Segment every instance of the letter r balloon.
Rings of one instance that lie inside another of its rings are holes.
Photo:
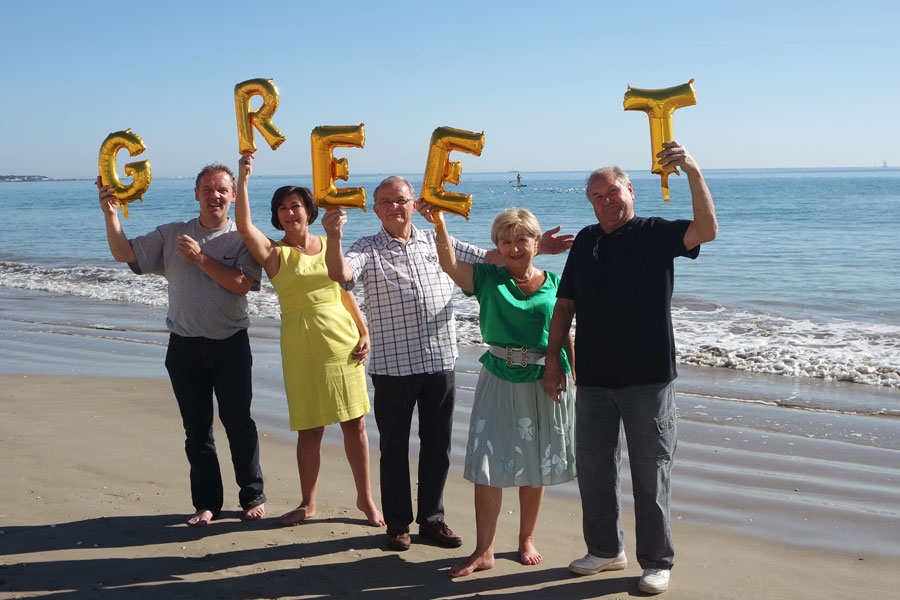
[[[668,182],[668,175],[673,172],[679,175],[677,169],[673,168],[664,170],[660,165],[656,155],[663,150],[662,144],[673,140],[673,112],[679,108],[697,104],[696,93],[692,86],[693,78],[688,83],[673,87],[661,89],[641,89],[628,87],[623,104],[625,111],[632,110],[647,112],[650,121],[652,156],[652,173],[661,175],[661,182],[664,201],[669,203],[670,197]]]
[[[272,118],[278,107],[279,101],[279,91],[271,79],[256,78],[248,80],[235,85],[234,92],[239,142],[239,153],[255,152],[257,148],[254,140],[253,127],[257,128],[272,150],[276,150],[286,139],[273,123]],[[250,111],[250,100],[255,95],[262,96],[263,104],[256,110]]]

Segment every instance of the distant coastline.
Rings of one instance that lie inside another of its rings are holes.
[[[37,182],[60,181],[71,181],[88,180],[83,178],[72,178],[56,179],[41,175],[0,175],[0,182]]]

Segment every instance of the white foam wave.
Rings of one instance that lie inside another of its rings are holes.
[[[739,311],[702,301],[690,300],[678,304],[672,311],[680,363],[801,377],[813,377],[900,388],[900,327],[883,324],[807,318],[791,318],[763,312]],[[95,299],[163,306],[167,303],[166,281],[158,276],[136,277],[127,269],[102,267],[57,268],[10,262],[0,262],[0,286],[36,290]],[[453,294],[461,344],[482,345],[478,319],[478,302],[473,298],[467,298],[457,291]],[[277,319],[280,314],[277,296],[266,279],[260,292],[248,295],[251,315]]]

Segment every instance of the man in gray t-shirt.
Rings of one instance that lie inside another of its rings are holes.
[[[145,235],[127,240],[118,218],[119,203],[110,188],[97,179],[100,203],[105,216],[108,241],[114,259],[128,264],[136,274],[158,274],[167,278],[169,307],[166,322],[170,335],[166,364],[181,414],[186,435],[185,450],[189,461],[192,499],[196,512],[186,522],[192,526],[205,526],[218,517],[224,502],[222,481],[212,433],[214,392],[229,442],[236,480],[240,488],[239,499],[245,521],[259,519],[265,515],[262,473],[259,464],[259,447],[256,426],[250,415],[252,359],[247,332],[249,324],[246,295],[251,289],[258,290],[261,276],[260,266],[251,257],[227,213],[235,196],[234,178],[227,166],[215,164],[204,168],[196,178],[195,197],[200,205],[200,216],[189,221],[165,224]]]

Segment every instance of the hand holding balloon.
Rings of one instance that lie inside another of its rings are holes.
[[[347,215],[344,210],[337,208],[330,208],[325,211],[325,214],[322,218],[321,222],[327,236],[340,240],[342,237],[342,227],[347,221]]]
[[[655,156],[663,169],[670,169],[674,170],[680,167],[686,174],[690,174],[699,171],[699,167],[695,160],[685,147],[675,141],[662,143],[663,149]]]
[[[111,187],[102,183],[102,179],[99,175],[95,181],[99,194],[99,200],[101,208],[105,215],[112,216],[116,215],[121,205]]]

